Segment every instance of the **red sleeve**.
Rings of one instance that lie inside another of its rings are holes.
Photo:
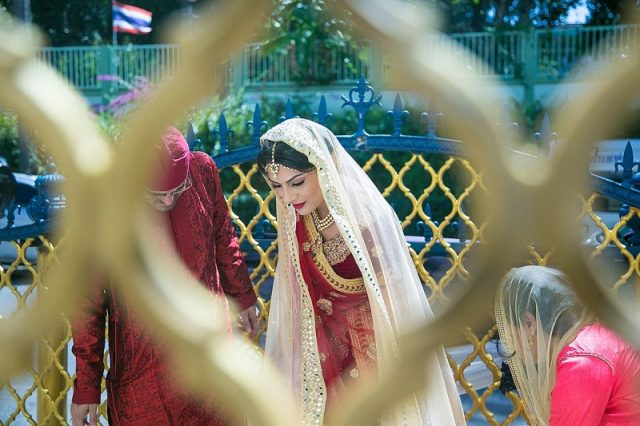
[[[556,370],[556,382],[551,393],[550,418],[550,426],[580,426],[599,425],[610,397],[613,386],[613,373],[609,365],[599,357],[583,355],[584,356],[569,356],[560,359]]]
[[[218,170],[212,159],[207,156],[213,177],[213,182],[210,189],[212,201],[215,209],[213,218],[214,228],[213,236],[217,254],[216,261],[220,274],[221,284],[226,295],[232,297],[242,310],[246,309],[255,304],[257,299],[249,275],[248,270],[241,252],[239,243],[222,189]]]
[[[104,287],[100,280],[96,280],[86,296],[82,298],[82,304],[78,312],[71,317],[71,328],[73,340],[72,352],[76,359],[76,378],[74,382],[74,389],[72,402],[79,404],[100,403],[101,385],[104,366],[103,362],[105,338],[106,306],[106,297]]]

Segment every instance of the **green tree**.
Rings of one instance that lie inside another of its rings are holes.
[[[582,0],[560,0],[551,2],[546,0],[459,0],[455,1],[431,0],[442,13],[446,21],[446,31],[452,33],[485,31],[489,29],[502,30],[530,28],[548,28],[565,24],[570,10],[580,4]],[[625,3],[613,0],[586,0],[585,5],[589,12],[586,24],[590,25],[613,24],[620,23],[624,9],[631,10],[630,4],[625,8]]]
[[[261,47],[264,53],[268,54],[275,51],[289,54],[290,66],[295,81],[310,83],[325,83],[334,80],[336,76],[336,70],[331,65],[331,55],[337,48],[347,46],[358,47],[358,43],[352,36],[353,25],[348,10],[337,8],[335,0],[280,0],[275,3],[274,9],[267,22],[268,39],[263,42]],[[343,58],[345,63],[353,65],[358,54]]]
[[[111,0],[47,0],[47,1],[31,1],[31,11],[33,22],[47,36],[50,46],[61,46],[107,44],[111,42],[112,31]],[[146,9],[153,13],[153,29],[157,28],[167,17],[194,3],[187,0],[125,0],[121,2]],[[136,35],[120,34],[119,39],[122,43],[145,44],[157,42],[157,31],[153,31],[148,35]],[[14,13],[21,0],[0,0],[0,7],[4,7]]]

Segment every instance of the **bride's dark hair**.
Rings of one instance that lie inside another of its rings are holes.
[[[257,162],[260,169],[263,173],[267,170],[268,165],[274,162],[283,166],[300,171],[306,172],[315,169],[314,165],[310,163],[308,157],[293,148],[287,144],[283,142],[267,140],[261,140],[261,148],[257,158]]]

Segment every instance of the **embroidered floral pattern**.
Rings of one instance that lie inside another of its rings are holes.
[[[331,266],[333,266],[343,262],[350,255],[350,251],[341,235],[339,233],[337,236],[327,241],[323,242],[323,250],[324,254],[328,261]]]
[[[350,372],[350,376],[354,379],[357,379],[360,375],[360,373],[358,369],[356,368],[352,368]]]
[[[317,307],[327,313],[327,315],[331,315],[333,312],[333,306],[331,301],[327,299],[322,298],[317,301]]]

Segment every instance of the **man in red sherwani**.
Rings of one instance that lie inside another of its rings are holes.
[[[71,412],[73,425],[91,424],[97,424],[97,407],[100,401],[106,317],[108,313],[110,366],[107,381],[108,410],[109,424],[116,425],[211,425],[226,424],[222,414],[214,412],[183,394],[175,383],[179,380],[179,373],[170,369],[165,353],[136,319],[129,302],[117,297],[110,285],[98,281],[93,287],[85,305],[72,322],[73,352],[76,357],[76,375]],[[167,239],[187,267],[200,282],[214,293],[231,297],[241,309],[240,322],[245,331],[254,336],[257,332],[256,298],[239,246],[220,184],[218,170],[212,159],[204,153],[190,152],[187,142],[177,129],[170,128],[159,147],[166,156],[162,169],[162,178],[156,181],[154,191],[147,191],[145,199],[159,212],[159,234],[150,237]]]

